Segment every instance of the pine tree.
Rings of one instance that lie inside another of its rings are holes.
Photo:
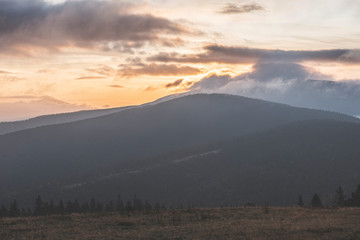
[[[133,207],[131,201],[127,201],[126,204],[125,209],[127,213],[129,213],[133,211]]]
[[[144,205],[144,209],[145,213],[150,213],[152,210],[152,205],[146,200],[145,199]]]
[[[90,201],[90,212],[93,213],[96,211],[96,203],[94,198],[93,197]]]
[[[87,213],[91,210],[90,209],[88,202],[86,202],[82,204],[81,207],[81,212],[83,213]]]
[[[97,212],[100,213],[98,212],[103,212],[103,207],[102,203],[98,202],[96,204],[96,212]]]
[[[74,212],[73,209],[73,205],[71,201],[69,199],[69,202],[68,200],[65,208],[65,212],[68,214],[70,214]]]
[[[20,211],[18,207],[17,201],[15,199],[12,204],[11,203],[10,208],[8,214],[9,217],[16,217],[20,215]]]
[[[114,210],[114,206],[113,201],[110,201],[109,203],[105,205],[105,211],[108,212],[113,212]]]
[[[48,202],[45,202],[43,205],[43,215],[50,215],[49,212],[49,206]]]
[[[314,195],[311,202],[311,206],[314,208],[320,208],[322,207],[322,203],[320,197],[319,198],[318,194],[314,194]]]
[[[298,199],[297,204],[299,207],[303,207],[304,205],[304,204],[303,200],[302,195],[299,195]]]
[[[55,208],[53,200],[51,200],[49,206],[48,210],[48,214],[51,215],[55,214]]]
[[[3,218],[8,217],[8,209],[3,205],[2,204],[0,211],[0,218]]]
[[[72,209],[73,213],[80,213],[81,212],[81,208],[79,203],[77,199],[76,199],[73,204]]]
[[[360,207],[360,185],[358,185],[356,191],[352,193],[352,195],[351,202],[352,206]]]
[[[161,206],[157,201],[154,206],[154,210],[157,212],[159,212],[161,210]]]
[[[337,207],[343,207],[345,202],[345,193],[342,188],[343,187],[339,186],[336,191],[335,194],[334,201],[334,205]]]
[[[39,216],[43,215],[43,203],[41,199],[40,195],[38,195],[35,201],[34,216]]]
[[[137,195],[134,195],[133,202],[133,210],[136,211],[142,212],[144,209],[143,203],[142,203],[141,199],[138,198]]]
[[[61,215],[65,214],[65,209],[64,204],[62,200],[60,200],[58,206],[56,208],[56,212],[57,214],[61,214]]]
[[[117,198],[115,209],[116,211],[120,213],[124,213],[125,211],[124,203],[123,202],[121,198],[120,193]]]

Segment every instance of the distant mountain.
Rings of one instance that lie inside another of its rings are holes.
[[[129,108],[128,106],[123,108],[102,109],[100,110],[87,110],[75,112],[47,115],[37,117],[26,120],[21,121],[7,122],[0,122],[0,135],[3,135],[9,133],[37,127],[58,124],[72,122],[97,117],[113,113]]]
[[[137,106],[136,105],[132,106],[114,108],[93,110],[86,110],[74,112],[63,113],[47,115],[31,118],[26,120],[9,122],[0,122],[0,135],[2,135],[13,132],[44,126],[58,124],[73,122],[102,116],[118,112],[123,110],[141,106],[156,104],[162,102],[177,98],[181,96],[185,96],[194,93],[184,93],[180,94],[175,94],[171,95],[161,98],[149,103]]]
[[[72,104],[67,102],[62,101],[49,96],[42,96],[38,97],[34,96],[14,96],[12,97],[2,97],[1,100],[6,100],[0,102],[0,122],[5,122],[10,121],[14,119],[20,119],[22,120],[44,115],[78,111],[91,109],[91,107],[87,105]],[[0,133],[2,128],[0,127]]]
[[[8,134],[0,136],[0,196],[8,200],[16,196],[32,199],[34,192],[56,198],[76,196],[81,197],[97,196],[103,198],[121,191],[125,194],[144,194],[149,198],[163,198],[168,201],[203,201],[205,197],[210,202],[233,201],[237,193],[226,187],[230,184],[226,179],[232,177],[235,171],[253,173],[253,180],[258,174],[253,168],[248,171],[235,165],[231,165],[234,158],[221,159],[225,162],[200,161],[198,165],[186,167],[191,161],[181,161],[169,168],[161,168],[156,157],[167,153],[190,151],[186,149],[201,145],[214,144],[237,137],[243,137],[268,131],[286,124],[295,123],[299,125],[301,121],[318,119],[320,128],[324,120],[336,121],[331,126],[337,128],[337,124],[351,126],[349,132],[355,134],[358,130],[358,119],[337,113],[290,107],[290,106],[236,96],[216,94],[199,94],[186,96],[155,104],[129,109],[95,118],[68,123],[41,127]],[[221,193],[218,197],[206,195],[201,189],[209,191],[216,186],[214,194],[221,188],[228,191],[228,195]],[[317,127],[313,127],[314,133],[305,140],[314,148],[320,140],[311,144],[310,140],[327,131],[317,133]],[[211,178],[207,177],[203,179],[197,178],[207,173],[211,175],[214,170],[224,170]],[[260,154],[264,152],[263,160],[268,159],[262,144],[255,151]],[[270,136],[268,144],[272,146],[278,139]],[[257,188],[259,184],[247,182],[247,186]],[[155,189],[158,184],[162,187],[151,194],[150,190]],[[239,152],[239,159],[245,152],[246,148]],[[252,200],[254,196],[247,193],[248,200]],[[217,148],[205,149],[216,153]],[[327,135],[320,135],[326,142]],[[232,182],[234,189],[239,183]],[[160,161],[165,161],[168,157],[162,157]],[[202,156],[212,156],[211,152]],[[318,161],[313,155],[312,161]],[[169,184],[160,184],[162,180]],[[298,135],[291,135],[296,140]],[[300,133],[306,129],[299,128]],[[333,130],[330,126],[327,130]],[[124,176],[118,178],[112,176]],[[188,189],[189,193],[184,193]]]

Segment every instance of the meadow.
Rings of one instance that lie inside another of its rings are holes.
[[[114,239],[202,239],[235,239],[240,240],[244,239],[271,240],[313,239],[322,240],[339,239],[356,240],[360,239],[360,208],[318,209],[290,207],[286,208],[273,207],[269,208],[259,207],[235,208],[190,209],[168,210],[143,214],[122,215],[115,213],[80,214],[34,217],[6,218],[0,220],[0,240],[25,239],[47,239],[51,240],[78,239],[101,240]]]

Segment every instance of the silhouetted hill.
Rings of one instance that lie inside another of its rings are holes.
[[[40,192],[59,197],[78,195],[86,196],[97,195],[104,197],[124,191],[125,194],[142,193],[154,198],[163,198],[169,201],[226,201],[233,201],[239,194],[232,190],[240,189],[242,183],[229,181],[235,170],[239,171],[235,176],[242,176],[241,171],[253,174],[254,179],[260,179],[258,173],[252,169],[240,168],[232,162],[234,158],[240,158],[246,151],[235,152],[232,158],[222,159],[223,163],[215,160],[201,162],[196,166],[188,165],[193,161],[158,169],[152,157],[201,145],[266,131],[282,125],[312,119],[329,119],[339,121],[358,122],[358,119],[335,113],[299,108],[236,96],[212,94],[208,95],[198,94],[179,98],[157,104],[130,109],[100,117],[70,123],[40,127],[0,136],[0,192],[4,198],[25,195]],[[344,124],[351,127],[353,135],[358,132],[357,124],[334,122],[332,126],[337,129],[337,124]],[[256,148],[256,142],[249,149],[253,148],[266,159],[265,148],[261,144]],[[278,146],[273,145],[277,139],[269,135],[269,148],[276,150]],[[260,186],[258,182],[246,182],[246,186],[255,190]],[[313,136],[308,136],[307,142],[322,136],[314,130]],[[219,197],[211,196],[206,191],[212,191]],[[228,193],[216,194],[221,188]],[[130,162],[133,170],[129,171],[127,167]],[[121,176],[115,182],[112,176]],[[250,193],[242,196],[252,199]],[[293,145],[288,145],[289,149],[297,147]],[[310,145],[314,147],[319,143],[315,142]],[[202,179],[195,176],[207,176]],[[319,161],[313,156],[312,161]],[[295,135],[291,135],[295,139],[299,138]],[[153,175],[152,169],[157,169]],[[151,170],[144,172],[144,168]],[[221,169],[225,171],[215,173]],[[254,162],[249,160],[248,164]]]
[[[66,113],[47,115],[41,116],[20,121],[6,122],[0,122],[0,135],[2,135],[23,130],[45,126],[72,122],[94,118],[118,112],[127,109],[149,105],[157,104],[166,101],[194,93],[182,93],[180,94],[175,94],[163,97],[151,102],[140,105],[112,108],[106,109],[88,110]]]
[[[72,122],[97,117],[113,113],[129,108],[128,106],[123,108],[116,108],[96,110],[87,110],[69,113],[65,113],[49,115],[41,116],[33,118],[27,120],[10,122],[0,122],[0,135],[2,135],[13,132],[44,126]]]

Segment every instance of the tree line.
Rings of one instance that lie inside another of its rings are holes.
[[[164,204],[160,205],[159,203],[152,204],[147,200],[144,201],[137,197],[135,194],[133,198],[134,199],[124,202],[119,194],[116,201],[111,201],[104,205],[102,202],[97,201],[93,198],[89,201],[81,203],[77,200],[63,202],[65,201],[60,200],[56,205],[52,199],[50,202],[46,202],[41,199],[39,194],[35,200],[33,209],[27,208],[29,209],[19,208],[17,200],[13,201],[7,209],[3,204],[0,210],[0,218],[7,217],[32,216],[38,216],[61,215],[77,213],[90,213],[113,212],[117,212],[121,214],[129,214],[134,212],[141,213],[149,213],[155,211],[167,210]]]
[[[360,184],[359,184],[354,192],[351,193],[351,196],[347,197],[344,191],[341,186],[338,187],[335,192],[332,204],[333,207],[360,207]],[[323,204],[318,194],[315,193],[312,198],[311,201],[311,207],[318,208],[323,207]],[[305,205],[301,194],[298,198],[297,203],[298,206],[303,207]]]

